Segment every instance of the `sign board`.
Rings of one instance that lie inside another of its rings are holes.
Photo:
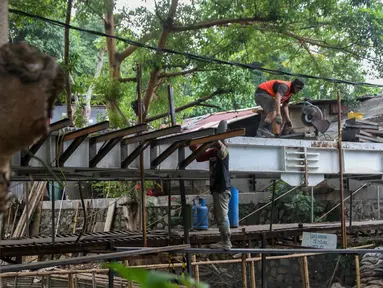
[[[302,246],[306,247],[330,249],[336,249],[337,247],[337,235],[335,234],[314,233],[307,232],[303,232],[302,239]]]

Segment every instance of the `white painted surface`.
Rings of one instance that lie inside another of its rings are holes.
[[[337,245],[337,235],[335,234],[315,233],[307,232],[303,232],[302,239],[302,246],[304,247],[308,247],[324,249],[336,249]]]

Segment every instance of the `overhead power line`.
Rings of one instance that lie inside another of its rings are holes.
[[[300,78],[321,80],[338,84],[345,84],[355,86],[378,87],[383,87],[383,84],[376,84],[364,82],[356,82],[334,78],[317,76],[305,74],[285,72],[286,71],[265,68],[251,64],[246,64],[234,61],[226,61],[211,57],[184,52],[166,48],[162,49],[143,43],[138,42],[127,38],[123,38],[118,36],[114,36],[101,32],[66,24],[66,23],[44,17],[19,10],[15,9],[9,9],[9,12],[15,14],[35,19],[58,26],[103,37],[111,38],[139,47],[159,52],[184,56],[186,58],[208,63],[233,66],[252,70],[256,70],[270,74],[292,76]]]

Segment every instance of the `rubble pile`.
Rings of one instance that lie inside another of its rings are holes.
[[[361,288],[383,288],[383,254],[379,253],[366,253],[362,258],[360,265]],[[377,249],[382,249],[382,247],[378,247]]]

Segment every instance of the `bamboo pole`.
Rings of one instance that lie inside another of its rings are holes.
[[[339,174],[339,183],[340,185],[339,190],[340,194],[341,218],[341,227],[342,245],[345,250],[347,247],[347,235],[345,217],[344,194],[344,170],[343,154],[342,141],[342,125],[341,120],[342,112],[341,101],[341,97],[339,91],[337,93],[338,115],[338,142]]]
[[[197,263],[196,255],[193,255],[192,258],[192,262],[195,263],[194,268],[194,278],[196,282],[199,282],[199,265]]]
[[[85,269],[81,270],[77,269],[70,270],[65,270],[43,271],[21,272],[14,272],[0,273],[0,278],[12,277],[45,276],[56,275],[79,274],[89,273],[102,274],[107,274],[110,269]],[[267,256],[265,260],[276,260],[307,257],[322,255],[327,253],[303,253],[301,254],[296,254],[276,256]],[[241,259],[231,259],[229,260],[201,261],[198,262],[193,260],[192,265],[196,266],[218,264],[224,264],[241,263],[244,261]],[[130,266],[133,268],[156,269],[165,269],[169,267],[169,263],[165,264],[158,264],[144,265]],[[360,246],[353,247],[347,249],[362,249],[371,247],[376,246],[373,244],[369,244]],[[245,262],[256,262],[261,261],[261,257],[255,257],[251,258],[247,258]],[[182,263],[174,263],[174,267],[182,267]],[[317,250],[320,251],[320,249]]]
[[[359,255],[355,255],[355,261],[356,277],[356,288],[360,288],[361,286],[360,270]]]
[[[71,274],[68,274],[68,288],[74,288],[73,283],[73,274],[69,273]]]
[[[107,276],[101,277],[96,275],[96,281],[97,283],[102,285],[105,286],[105,284],[108,284],[108,280],[109,281]],[[92,281],[92,275],[78,275],[78,280],[91,281]],[[128,284],[128,280],[120,278],[121,277],[116,277],[114,281],[115,285],[116,285],[120,283]],[[60,279],[67,280],[67,276],[63,275],[58,275],[57,276],[53,276],[51,277],[57,280]]]
[[[251,283],[251,288],[256,288],[256,283],[255,266],[255,262],[253,261],[249,261],[250,263],[250,267]],[[248,257],[249,260],[251,258],[251,254],[249,252]]]
[[[92,288],[96,288],[97,287],[96,283],[96,280],[95,273],[92,273]]]
[[[242,272],[242,286],[243,288],[247,288],[247,277],[246,273],[247,267],[247,261],[246,263],[247,256],[246,254],[242,254],[242,266],[241,264],[242,270],[241,268]]]
[[[302,259],[303,266],[304,278],[304,286],[302,287],[306,288],[310,288],[309,279],[309,274],[308,265],[307,256],[304,256]]]
[[[305,281],[304,283],[305,276],[304,269],[303,258],[301,258],[300,260],[299,258],[300,264],[301,280],[301,287],[304,288],[305,288]]]
[[[49,274],[47,277],[47,288],[50,288],[51,286],[51,277]]]

